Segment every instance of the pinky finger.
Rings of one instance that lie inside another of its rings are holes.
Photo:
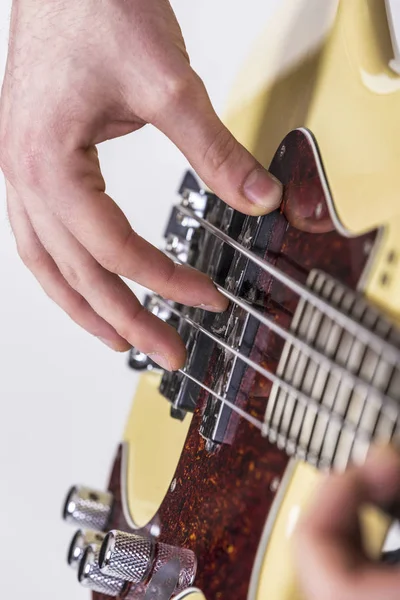
[[[7,205],[10,222],[15,236],[18,252],[22,260],[38,281],[48,296],[66,312],[76,323],[116,351],[127,351],[131,345],[119,335],[112,326],[96,313],[86,300],[67,283],[54,261],[42,245],[35,232],[15,189],[7,181]]]

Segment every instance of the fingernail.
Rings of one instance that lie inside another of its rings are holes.
[[[167,356],[162,354],[156,353],[149,353],[148,356],[150,358],[155,362],[162,368],[168,371],[172,371],[172,366]]]
[[[243,188],[245,195],[249,201],[267,210],[271,210],[277,208],[281,202],[282,192],[282,184],[274,177],[262,168],[257,168],[250,173],[245,182]]]
[[[226,311],[226,307],[223,308],[221,307],[211,305],[201,304],[194,307],[200,309],[207,311],[217,313],[224,312],[225,309]]]

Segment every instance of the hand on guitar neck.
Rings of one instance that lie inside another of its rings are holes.
[[[176,331],[145,310],[119,276],[133,280],[177,302],[218,312],[225,309],[228,301],[217,292],[209,278],[187,267],[178,266],[134,232],[125,215],[106,193],[95,144],[136,131],[149,122],[163,132],[176,144],[206,183],[226,202],[247,214],[260,215],[278,207],[281,196],[281,186],[234,138],[216,115],[202,81],[191,68],[181,32],[170,5],[166,0],[149,0],[90,2],[49,0],[38,5],[31,0],[15,0],[12,16],[9,56],[1,103],[1,165],[7,180],[9,215],[20,255],[49,296],[80,325],[115,349],[122,351],[134,345],[168,370],[180,368],[185,360],[185,348]]]
[[[298,572],[307,600],[330,600],[336,598],[343,600],[375,600],[379,598],[394,600],[399,597],[400,581],[399,569],[369,559],[363,544],[359,519],[360,508],[367,504],[376,506],[384,510],[397,506],[397,514],[400,501],[400,457],[393,449],[379,448],[373,451],[363,467],[349,469],[345,474],[329,476],[316,495],[308,512],[298,527],[296,548]]]

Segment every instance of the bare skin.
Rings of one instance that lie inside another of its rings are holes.
[[[400,570],[392,566],[374,562],[367,555],[363,545],[359,520],[359,510],[365,503],[386,509],[400,505],[400,457],[393,449],[380,448],[373,451],[363,467],[350,469],[343,475],[333,475],[328,477],[319,490],[307,514],[303,519],[298,528],[295,548],[297,561],[298,574],[307,600],[397,600],[400,596]]]
[[[9,215],[20,256],[50,297],[80,325],[114,349],[123,351],[133,344],[169,370],[181,367],[185,360],[185,349],[177,333],[145,310],[119,276],[124,276],[157,292],[167,298],[189,305],[201,305],[212,311],[225,310],[226,302],[207,277],[187,267],[177,266],[135,232],[115,201],[107,195],[96,151],[96,144],[137,130],[149,123],[158,128],[176,144],[205,182],[228,204],[247,214],[260,215],[278,207],[282,188],[233,137],[215,114],[203,83],[191,67],[179,26],[168,0],[13,0],[9,53],[0,106],[0,165],[6,177]]]

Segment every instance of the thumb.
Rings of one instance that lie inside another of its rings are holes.
[[[234,137],[219,119],[215,112],[203,83],[193,71],[191,76],[164,110],[162,116],[152,123],[167,135],[183,153],[201,178],[218,196],[235,209],[250,215],[260,215],[272,211],[280,205],[282,191],[282,186]]]

